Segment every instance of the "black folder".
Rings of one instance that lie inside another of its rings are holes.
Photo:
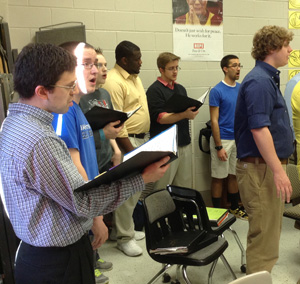
[[[185,111],[186,109],[194,106],[195,107],[194,111],[198,110],[204,103],[206,98],[210,92],[211,88],[208,88],[208,89],[198,100],[180,95],[173,95],[166,103],[165,108],[166,112],[171,113],[179,113]]]
[[[169,156],[170,159],[167,164],[171,162],[177,158],[177,125],[173,125],[173,126],[159,134],[154,137],[139,147],[130,152],[124,156],[124,161],[120,164],[101,174],[99,176],[85,184],[75,190],[76,192],[88,190],[99,186],[105,184],[109,184],[114,181],[124,178],[128,178],[136,175],[140,173],[149,165],[153,163],[158,161],[164,157]],[[162,145],[166,147],[162,150]]]
[[[132,115],[137,111],[139,110],[141,106],[134,110],[128,113],[111,109],[104,108],[96,105],[91,109],[87,112],[86,111],[85,116],[90,125],[93,130],[97,130],[102,129],[106,125],[111,122],[114,122],[120,120],[120,124],[119,124],[114,127],[118,127],[123,123]]]
[[[140,173],[149,165],[160,160],[162,157],[170,156],[170,161],[169,159],[168,164],[177,158],[176,154],[172,152],[162,151],[156,151],[158,152],[151,151],[147,152],[143,151],[134,156],[128,160],[105,172],[89,182],[80,187],[75,190],[77,192],[88,190],[99,186],[105,184],[109,184],[120,179],[124,178],[128,178],[136,175]]]

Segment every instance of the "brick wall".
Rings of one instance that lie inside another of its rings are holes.
[[[114,48],[121,41],[126,39],[134,42],[141,47],[143,64],[140,76],[146,89],[154,81],[159,73],[156,69],[156,59],[158,54],[163,51],[172,51],[172,0],[166,0],[36,0],[0,0],[0,15],[9,23],[12,47],[20,50],[25,45],[34,40],[35,33],[39,27],[70,21],[79,21],[85,23],[87,35],[87,41],[96,47],[101,46],[108,61],[109,69],[114,65]],[[241,81],[245,75],[254,65],[254,61],[251,57],[250,53],[253,34],[264,25],[273,24],[288,27],[288,0],[224,0],[224,54],[233,53],[238,55],[244,67],[241,73]],[[190,96],[196,98],[209,86],[213,86],[224,77],[218,62],[181,62],[181,70],[177,80],[187,88]],[[200,152],[198,148],[198,136],[199,130],[209,118],[209,111],[206,103],[200,110],[198,117],[193,123],[194,137],[194,156],[196,188],[202,191],[209,191],[210,181],[209,156]],[[287,66],[282,69],[281,86],[283,92],[288,78]],[[295,31],[295,38],[291,45],[295,49],[300,49],[300,41],[299,32]]]

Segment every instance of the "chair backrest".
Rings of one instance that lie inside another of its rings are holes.
[[[168,191],[165,188],[164,190],[156,191],[146,196],[143,202],[146,218],[145,222],[146,244],[148,253],[152,256],[153,250],[160,248],[173,247],[186,247],[185,253],[189,253],[193,251],[198,250],[208,244],[209,239],[202,243],[202,241],[206,236],[206,231],[190,226],[186,226],[185,215],[184,217],[185,212],[182,211],[180,206],[177,206],[176,201],[172,197]]]
[[[194,221],[192,222],[200,227],[198,229],[204,230],[210,233],[214,232],[211,227],[207,212],[205,203],[199,191],[193,189],[175,186],[173,185],[167,185],[167,189],[173,198],[177,206],[181,206],[183,211],[186,211],[188,222]]]
[[[252,283],[259,284],[272,284],[272,280],[271,275],[268,271],[260,271],[262,272],[253,273],[237,279],[229,283],[230,284],[254,284]]]
[[[300,181],[298,172],[297,167],[296,165],[292,164],[288,164],[287,167],[287,174],[289,178],[293,189],[293,193],[292,194],[291,199],[299,198],[300,196]]]
[[[169,191],[163,190],[159,190],[161,191],[154,192],[146,197],[144,203],[145,206],[147,210],[146,211],[148,219],[151,225],[154,221],[155,221],[174,212],[176,208],[175,204],[172,198],[168,192]]]
[[[151,193],[144,198],[143,202],[146,220],[145,221],[146,245],[148,253],[152,249],[156,248],[158,243],[163,239],[170,234],[171,229],[168,223],[168,216],[173,213],[176,209],[175,203],[170,195],[167,190],[160,190]]]

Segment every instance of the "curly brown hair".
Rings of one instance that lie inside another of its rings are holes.
[[[294,33],[282,27],[276,26],[265,26],[257,31],[253,39],[253,45],[251,54],[254,59],[263,61],[266,57],[271,51],[280,50],[286,42],[288,44],[293,38]]]

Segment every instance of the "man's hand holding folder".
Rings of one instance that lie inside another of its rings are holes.
[[[124,125],[124,123],[123,122],[120,126],[120,123],[122,121],[118,120],[114,122],[111,122],[105,125],[103,129],[104,134],[106,139],[114,139],[118,136],[119,132],[123,129]],[[117,126],[119,127],[116,127]]]
[[[170,164],[165,164],[169,161],[170,157],[168,155],[157,162],[151,164],[144,169],[142,173],[143,181],[144,179],[145,184],[150,182],[154,182],[160,179],[164,175],[168,168],[169,168]]]

